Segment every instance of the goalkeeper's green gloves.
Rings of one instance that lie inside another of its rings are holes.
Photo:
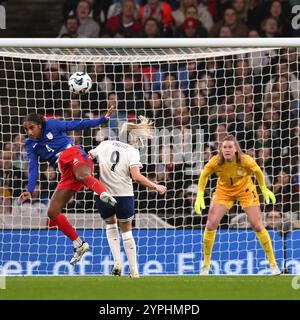
[[[205,209],[204,192],[198,192],[196,201],[194,207],[196,214],[200,215],[201,214],[201,210]]]
[[[270,198],[273,205],[276,203],[276,198],[273,192],[272,192],[265,186],[264,186],[260,188],[264,198],[266,202],[266,204],[269,204],[270,202]]]

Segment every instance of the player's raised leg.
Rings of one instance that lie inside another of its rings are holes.
[[[81,182],[87,187],[94,191],[94,192],[98,194],[101,200],[102,201],[109,204],[109,205],[113,206],[116,204],[116,200],[110,195],[107,193],[105,188],[101,182],[99,180],[92,176],[92,169],[87,164],[81,163],[74,167],[74,174],[77,180]]]
[[[211,256],[214,244],[216,233],[216,231],[221,220],[228,210],[226,206],[216,203],[212,203],[212,204],[209,211],[208,218],[203,237],[203,249],[204,259],[203,266],[202,266],[200,274],[203,275],[208,275],[210,271],[210,266]]]
[[[74,249],[74,253],[73,257],[70,262],[73,265],[77,263],[81,258],[83,254],[87,251],[89,247],[88,243],[82,241],[75,230],[70,223],[65,215],[61,213],[64,207],[72,197],[76,191],[70,190],[58,189],[60,190],[56,190],[51,199],[49,204],[48,211],[49,222],[48,227],[56,227],[66,235],[73,243]]]
[[[273,248],[271,240],[268,231],[266,230],[262,220],[262,218],[259,206],[251,206],[253,207],[243,208],[246,213],[250,223],[256,234],[269,262],[272,275],[277,275],[281,274],[281,272],[276,262]]]

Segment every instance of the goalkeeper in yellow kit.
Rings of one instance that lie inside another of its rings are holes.
[[[220,147],[219,154],[211,158],[202,171],[199,179],[197,199],[195,205],[195,210],[198,215],[205,207],[204,196],[204,192],[209,176],[214,172],[218,177],[216,189],[213,195],[203,239],[204,261],[201,271],[201,275],[208,275],[210,271],[210,261],[217,228],[221,220],[226,213],[232,206],[235,201],[238,201],[247,215],[248,219],[258,238],[260,243],[266,254],[269,262],[272,274],[277,275],[281,273],[276,262],[270,237],[268,232],[264,226],[261,215],[259,198],[250,174],[254,173],[267,204],[271,201],[274,205],[276,201],[275,195],[265,186],[263,173],[253,158],[243,153],[237,141],[232,135],[228,135],[224,139]]]

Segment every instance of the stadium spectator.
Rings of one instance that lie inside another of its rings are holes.
[[[12,210],[12,206],[11,195],[10,191],[5,187],[4,188],[3,183],[0,179],[0,214],[11,214]]]
[[[168,72],[163,73],[163,78],[161,86],[162,92],[162,99],[164,100],[166,107],[170,108],[173,113],[176,108],[177,108],[182,105],[185,104],[185,100],[186,98],[182,90],[178,90],[179,88],[179,83],[176,76],[176,73]]]
[[[272,165],[272,153],[270,148],[262,148],[258,150],[257,150],[256,154],[257,154],[255,158],[256,158],[257,163],[263,172],[264,174],[266,185],[267,187],[271,187],[273,182],[272,176],[273,178],[274,174],[274,168]]]
[[[281,102],[291,102],[294,100],[299,100],[300,98],[299,87],[300,89],[300,82],[297,78],[294,73],[289,70],[289,66],[286,60],[280,60],[279,63],[275,64],[274,72],[272,73],[272,77],[270,81],[266,84],[264,92],[266,97],[272,91],[278,91],[281,95]]]
[[[178,66],[178,71],[177,76],[180,88],[184,90],[184,93],[186,97],[190,97],[190,99],[193,95],[193,90],[190,90],[195,86],[195,82],[197,77],[197,61],[194,59],[190,59],[192,60],[185,61]]]
[[[209,107],[207,101],[207,97],[203,96],[200,92],[197,95],[192,98],[191,115],[191,121],[192,125],[204,125],[208,123],[209,115],[213,114],[215,110],[215,108]]]
[[[299,208],[296,208],[297,204],[297,201],[296,201],[299,196],[299,194],[297,195],[294,191],[292,187],[291,181],[290,168],[286,167],[280,170],[273,183],[273,191],[276,197],[278,203],[282,205],[282,211],[285,212],[299,212]]]
[[[194,205],[197,197],[198,188],[197,184],[192,184],[180,192],[177,199],[176,204],[176,214],[175,212],[176,218],[175,216],[176,222],[176,226],[180,226],[183,228],[194,228],[192,227],[200,223],[200,217],[195,215]]]
[[[278,37],[279,35],[279,31],[278,22],[275,18],[271,17],[267,17],[269,18],[266,18],[262,21],[260,29],[260,33],[261,37],[265,37],[269,38]]]
[[[263,19],[265,16],[265,0],[249,0],[247,6],[248,4],[248,9],[247,14],[248,18],[247,21],[247,25],[250,29],[259,30],[260,28],[260,24]]]
[[[288,61],[287,62],[289,66],[289,71],[292,72],[297,75],[300,70],[300,67],[298,53],[298,48],[283,48],[280,52],[281,56],[281,60],[286,61]]]
[[[279,0],[275,0],[270,3],[269,11],[268,9],[267,16],[274,18],[277,22],[278,30],[278,36],[282,37],[286,37],[291,36],[291,23],[289,15],[290,11],[291,12],[288,7],[289,7],[287,3],[285,3],[286,9],[287,10],[283,11],[283,5],[281,1]]]
[[[143,24],[146,19],[150,17],[154,17],[157,20],[162,23],[163,27],[163,29],[172,27],[173,22],[172,13],[172,8],[167,2],[156,0],[147,0],[146,4],[140,8],[140,18]]]
[[[97,22],[101,24],[107,19],[107,12],[109,7],[112,3],[112,0],[101,1],[97,0],[86,0],[88,3],[91,9],[89,15],[89,17],[94,19]],[[65,2],[63,8],[63,15],[64,19],[71,15],[75,15],[76,13],[76,8],[79,1],[80,0],[65,0]]]
[[[100,31],[100,27],[98,23],[91,17],[89,16],[91,11],[91,9],[89,1],[84,0],[80,0],[77,5],[76,8],[76,15],[79,21],[79,26],[77,31],[78,35],[78,37],[83,38],[94,38],[99,37]],[[70,32],[69,31],[64,23],[59,33],[59,37],[60,36],[64,34],[68,34]]]
[[[218,37],[223,38],[231,38],[232,36],[232,32],[229,26],[222,26],[220,29],[218,36]]]
[[[209,144],[211,148],[216,149],[214,150],[219,150],[220,145],[223,140],[228,134],[227,125],[224,123],[220,123],[215,126],[214,134]]]
[[[141,87],[141,83],[136,81],[135,75],[128,70],[128,73],[125,71],[120,82],[117,83],[117,87],[116,89],[118,93],[118,111],[125,111],[128,113],[135,113],[144,110],[144,94]]]
[[[178,27],[175,33],[175,37],[184,38],[202,38],[207,37],[208,34],[206,28],[202,27],[200,22],[197,18],[189,17],[184,20],[184,21],[180,27]]]
[[[246,0],[232,0],[232,6],[233,8],[236,12],[237,18],[242,22],[246,24],[247,24],[248,20],[248,9],[247,5]]]
[[[0,154],[0,179],[2,187],[6,189],[5,194],[9,193],[13,200],[17,198],[21,193],[21,191],[27,181],[25,176],[20,168],[14,167],[13,156],[12,150],[3,150]]]
[[[248,33],[248,37],[251,38],[256,38],[260,37],[260,36],[259,32],[255,29],[250,29]]]
[[[55,168],[50,165],[47,165],[43,171],[41,172],[40,183],[40,195],[39,197],[41,202],[47,205],[53,194],[56,188],[57,184],[57,180],[58,176],[56,171]]]
[[[100,110],[106,109],[107,97],[107,93],[114,89],[114,85],[112,81],[112,76],[109,71],[109,69],[105,67],[104,63],[97,62],[87,66],[87,72],[90,76],[92,81],[92,86],[88,93],[80,96],[82,106],[82,110],[86,113],[91,112],[96,113]]]
[[[53,61],[43,64],[42,81],[35,81],[34,85],[35,93],[35,104],[36,108],[41,114],[52,117],[55,116],[61,116],[63,112],[67,107],[67,104],[70,98],[70,92],[67,79],[65,75],[63,70],[58,62]]]
[[[64,24],[66,31],[65,33],[60,33],[58,37],[63,38],[78,38],[79,36],[78,34],[79,22],[78,18],[75,16],[68,16],[66,19]]]
[[[25,150],[24,145],[25,140],[23,135],[19,134],[18,134],[14,136],[12,140],[12,149],[11,149],[13,153],[13,167],[20,170],[26,170],[27,168],[27,163],[26,154]]]
[[[223,19],[217,22],[209,31],[209,37],[216,37],[220,34],[220,29],[224,26],[228,26],[231,30],[233,38],[234,37],[247,37],[248,33],[248,28],[243,22],[239,21],[237,17],[236,12],[233,8],[229,8],[225,10],[224,14]]]
[[[164,103],[161,97],[161,93],[157,92],[154,91],[149,94],[149,97],[146,102],[146,108],[144,116],[152,120],[154,123],[155,128],[164,129],[171,129],[172,121],[172,111],[164,105]]]
[[[199,74],[198,79],[195,83],[194,94],[194,96],[200,95],[206,98],[209,106],[212,106],[216,104],[216,97],[217,99],[215,80],[212,74],[208,72],[203,72]]]
[[[267,228],[274,229],[278,231],[281,234],[291,231],[293,227],[293,223],[291,215],[287,212],[283,213],[280,209],[280,206],[276,205],[275,208],[266,208],[264,215],[265,224]]]
[[[67,114],[66,119],[75,120],[81,119],[83,114],[82,113],[80,102],[80,100],[76,100],[72,99],[69,102],[69,107],[67,111]]]
[[[160,22],[156,19],[152,17],[149,17],[149,18],[145,20],[143,28],[144,28],[144,37],[149,38],[158,38],[163,36],[162,31],[162,27]]]
[[[111,18],[112,17],[117,16],[121,13],[122,9],[122,5],[123,1],[119,0],[113,0],[111,5],[109,6],[107,14],[107,20]],[[139,18],[139,10],[140,6],[138,2],[136,0],[135,2],[135,8],[134,13],[134,17],[137,21]]]
[[[281,234],[291,231],[293,227],[294,222],[296,221],[291,214],[287,212],[285,213],[282,212],[279,205],[276,205],[275,208],[270,206],[266,206],[265,212],[264,212],[262,217],[264,224],[267,229],[272,229],[277,231]],[[250,222],[247,217],[246,213],[240,213],[235,216],[231,219],[229,227],[232,228],[250,228],[251,226]]]
[[[263,148],[271,148],[272,146],[271,130],[270,129],[268,125],[264,123],[257,123],[255,127],[255,145],[254,145],[256,150]]]
[[[175,149],[174,144],[178,141],[172,140],[176,142],[172,143],[172,141],[168,143],[163,144],[159,149],[159,160],[155,167],[156,178],[158,182],[162,182],[167,188],[166,199],[165,205],[167,209],[167,212],[172,212],[174,215],[174,211],[176,199],[176,192],[182,188],[183,174],[182,170],[183,168],[182,157],[182,153],[178,153]],[[173,136],[170,136],[172,132],[168,134],[171,141]]]
[[[213,19],[209,11],[208,10],[207,5],[202,2],[202,0],[198,5],[197,0],[180,0],[180,7],[172,12],[173,20],[174,18],[175,26],[177,27],[181,26],[185,19],[189,17],[193,17],[196,19],[198,19],[206,30],[210,30],[213,25]]]
[[[136,18],[136,6],[134,0],[124,0],[122,3],[122,8],[120,14],[113,16],[106,21],[105,27],[104,36],[114,37],[118,33],[126,37],[137,37],[141,36],[143,29],[142,25]]]

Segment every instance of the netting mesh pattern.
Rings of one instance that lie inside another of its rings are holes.
[[[143,232],[140,248],[146,256],[163,254],[165,265],[178,258],[170,248],[178,249],[177,242],[182,237],[182,253],[193,252],[193,259],[201,259],[200,236],[192,231],[205,227],[210,200],[217,182],[214,176],[209,180],[205,193],[206,207],[201,216],[196,216],[193,208],[196,197],[199,172],[212,155],[217,153],[220,140],[229,133],[236,137],[244,152],[253,156],[264,172],[267,186],[276,194],[277,207],[261,206],[264,222],[267,227],[279,232],[273,237],[275,249],[282,246],[282,239],[276,235],[289,234],[299,226],[299,96],[300,89],[299,58],[297,49],[168,49],[0,49],[0,61],[1,177],[0,229],[7,230],[3,237],[8,237],[12,229],[42,229],[46,227],[47,206],[57,184],[59,173],[46,163],[41,162],[39,181],[31,204],[18,205],[17,199],[28,183],[28,166],[24,145],[24,133],[22,127],[22,118],[30,112],[38,112],[49,118],[54,117],[67,120],[78,119],[92,119],[104,114],[110,105],[116,105],[116,110],[108,124],[99,128],[70,133],[75,144],[82,145],[86,151],[96,146],[104,139],[117,137],[122,123],[137,120],[139,115],[147,116],[154,122],[155,136],[141,150],[143,166],[142,172],[152,180],[167,186],[168,190],[165,195],[160,195],[135,184],[136,209],[137,217],[135,224],[138,229],[153,229],[158,231]],[[235,241],[221,233],[223,243],[216,241],[216,260],[226,261],[232,253],[235,259],[244,256],[250,241],[247,233],[240,234],[238,230],[250,227],[247,217],[236,204],[221,221],[220,228],[225,232],[232,230]],[[83,190],[68,204],[65,210],[73,224],[85,234],[85,229],[95,229],[90,236],[99,246],[96,229],[104,227],[103,222],[95,209],[93,192]],[[89,93],[79,96],[70,93],[67,82],[70,75],[76,71],[86,71],[92,79],[93,85]],[[299,259],[299,248],[290,250],[292,258]],[[13,247],[22,259],[23,247]],[[173,232],[177,230],[192,230],[179,236]],[[22,245],[15,236],[10,245]],[[251,251],[259,252],[259,245],[255,244]],[[61,254],[65,257],[70,253],[66,250]],[[63,234],[57,234],[58,238],[64,239]],[[179,271],[169,269],[169,274]],[[20,231],[20,239],[26,236]],[[44,234],[33,236],[43,238]],[[105,236],[101,234],[101,244]],[[9,253],[6,246],[3,252]]]

